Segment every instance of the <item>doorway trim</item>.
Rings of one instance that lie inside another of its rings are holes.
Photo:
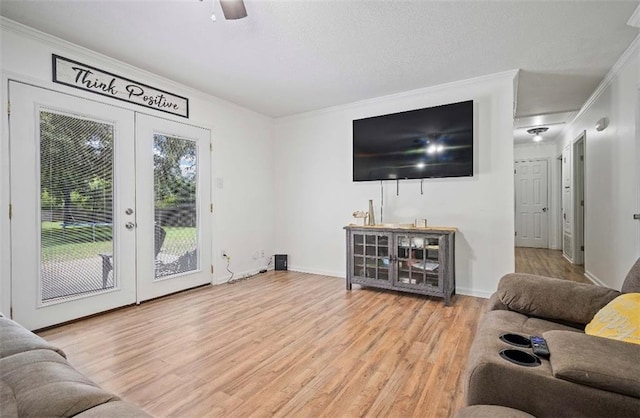
[[[571,173],[572,175],[572,182],[573,194],[572,198],[573,214],[573,246],[574,250],[573,259],[573,263],[579,265],[583,265],[585,261],[585,253],[586,231],[585,227],[586,211],[586,206],[585,177],[586,171],[585,167],[586,163],[586,131],[582,131],[572,142],[571,148],[573,164]]]

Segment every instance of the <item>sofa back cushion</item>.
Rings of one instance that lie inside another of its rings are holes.
[[[604,306],[620,294],[620,292],[603,287],[564,280],[520,273],[506,274],[500,281],[497,290],[499,300],[511,310],[530,316],[567,323],[576,324],[582,327],[591,321],[596,313]]]
[[[640,258],[638,258],[627,275],[621,289],[622,293],[640,293]]]

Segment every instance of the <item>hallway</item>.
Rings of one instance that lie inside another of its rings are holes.
[[[562,251],[537,248],[515,247],[515,271],[519,273],[524,273],[535,274],[550,277],[561,278],[577,282],[593,284],[584,274],[584,266],[572,264],[563,257]]]

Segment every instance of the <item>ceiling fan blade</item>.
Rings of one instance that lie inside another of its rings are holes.
[[[227,20],[234,20],[243,18],[247,16],[247,14],[243,0],[220,0],[220,4],[224,15]]]

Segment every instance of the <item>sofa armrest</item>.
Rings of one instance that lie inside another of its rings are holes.
[[[582,325],[588,324],[599,310],[616,297],[620,295],[620,292],[605,287],[534,275],[519,273],[512,273],[504,276],[500,281],[497,292],[501,302],[511,310],[530,316]]]
[[[640,356],[640,345],[622,341],[588,335],[577,332],[555,330],[544,332],[542,336],[546,339],[550,354],[550,362],[553,374],[557,378],[584,385],[637,398],[640,398],[640,382],[638,360]]]
[[[488,300],[486,310],[487,312],[497,310],[509,310],[507,306],[501,301],[497,292],[494,292],[490,297]]]

